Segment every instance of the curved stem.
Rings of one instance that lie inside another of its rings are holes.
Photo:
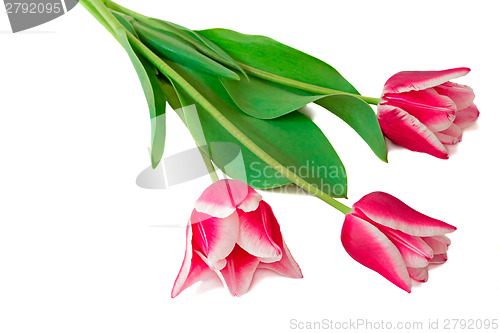
[[[114,31],[109,24],[102,16],[97,10],[92,3],[91,3],[87,0],[81,0],[79,1],[85,9],[91,13],[98,22],[102,24],[116,39]]]
[[[109,10],[104,4],[101,0],[97,0],[97,1],[90,0],[90,2],[95,8],[101,16],[105,19],[107,23],[111,28],[114,32],[115,38],[118,31],[123,29],[122,25],[118,22],[118,21],[109,11]]]
[[[238,63],[246,72],[252,75],[266,80],[302,90],[323,95],[333,95],[337,94],[348,95],[361,99],[367,103],[376,105],[380,102],[379,98],[368,97],[346,92],[323,87],[318,86],[295,80],[287,78],[264,71],[258,69],[244,64],[242,63]]]
[[[214,106],[187,81],[171,67],[167,64],[133,35],[127,32],[130,43],[147,59],[156,66],[160,72],[171,79],[204,108],[214,119],[247,148],[272,168],[300,187],[324,201],[344,214],[348,214],[351,210],[351,208],[343,204],[295,174],[269,155],[242,132],[232,123]]]
[[[103,0],[104,4],[111,9],[118,11],[135,18],[141,21],[148,21],[150,18],[146,16],[120,5],[112,1],[107,0]]]
[[[346,215],[351,212],[351,208],[343,204],[321,190],[316,186],[309,183],[291,171],[263,150],[233,124],[214,106],[187,81],[178,73],[146,46],[135,36],[121,26],[117,20],[109,11],[100,0],[90,1],[97,3],[96,8],[102,16],[110,25],[116,33],[121,32],[125,32],[131,45],[138,51],[160,71],[164,75],[169,78],[177,84],[198,103],[223,127],[242,144],[264,162],[291,181],[311,194],[317,197]]]
[[[219,180],[219,178],[217,174],[213,164],[209,156],[198,146],[198,149],[201,155],[206,167],[211,179],[212,183],[214,183]]]
[[[295,88],[317,94],[322,95],[332,95],[336,94],[349,95],[360,99],[369,104],[378,105],[380,101],[380,98],[369,97],[323,87],[291,79],[267,72],[239,62],[236,63],[247,73],[260,78],[273,82]],[[148,17],[129,9],[109,0],[104,0],[104,3],[110,8],[128,15],[137,19],[138,20],[148,24],[154,28],[162,30],[163,26],[157,24],[157,22]],[[233,69],[240,70],[235,64],[228,61],[214,52],[208,55],[215,60]]]

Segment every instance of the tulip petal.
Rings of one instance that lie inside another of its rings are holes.
[[[281,232],[280,227],[277,220],[272,212],[271,207],[265,202],[263,202],[266,206],[270,213],[269,218],[271,230],[271,237],[281,250],[282,256],[280,260],[276,262],[270,263],[262,262],[259,264],[259,268],[264,268],[272,270],[278,273],[287,277],[294,278],[302,278],[303,276],[300,268],[296,261],[295,261],[283,239]]]
[[[256,209],[261,198],[260,194],[243,182],[236,180],[223,179],[216,182],[211,185],[204,191],[195,204],[195,209],[200,212],[219,218],[224,218],[232,214],[238,206],[245,211],[251,211]]]
[[[457,109],[456,105],[449,97],[440,95],[433,89],[429,89],[420,91],[411,91],[406,93],[394,94],[386,94],[383,98],[382,105],[386,104],[397,107],[404,110],[415,117],[429,129],[433,132],[437,132],[445,130],[453,123]]]
[[[461,141],[462,137],[463,131],[460,127],[455,124],[451,124],[451,126],[447,129],[443,131],[439,132],[442,134],[456,138],[459,141]]]
[[[437,236],[433,236],[433,238],[447,245],[447,246],[451,245],[451,241],[450,238],[445,235],[439,235]]]
[[[281,250],[277,244],[271,239],[271,218],[269,215],[273,214],[269,206],[263,201],[261,201],[258,209],[247,213],[238,211],[240,227],[239,228],[239,236],[237,242],[246,252],[257,257],[261,258],[261,261],[272,262],[279,261],[282,255]]]
[[[262,197],[258,192],[254,190],[251,187],[249,188],[253,190],[249,192],[247,196],[238,206],[238,208],[245,212],[249,212],[254,211],[259,207],[259,204],[262,199]]]
[[[452,82],[446,82],[434,88],[441,95],[447,96],[452,99],[456,106],[458,110],[464,109],[472,105],[473,101],[475,97],[473,90],[469,86],[457,84]]]
[[[280,261],[271,263],[266,263],[262,262],[259,264],[259,268],[269,269],[289,278],[299,279],[303,277],[300,267],[294,259],[289,250],[285,242],[282,242],[282,251],[283,255]]]
[[[434,255],[443,254],[447,252],[449,245],[444,241],[440,238],[436,237],[424,237],[423,240],[431,247],[434,254]]]
[[[431,131],[417,119],[403,110],[399,108],[386,105],[378,105],[378,117],[381,128],[385,136],[396,144],[403,146],[413,151],[423,152],[442,159],[447,159],[448,155],[447,150],[437,138],[433,132]]]
[[[473,104],[472,105],[465,109],[457,111],[456,116],[454,123],[455,124],[463,129],[464,128],[470,125],[479,118],[479,111],[476,106]]]
[[[220,270],[226,265],[225,258],[230,254],[234,247],[238,238],[239,228],[239,218],[236,212],[225,218],[221,219],[193,210],[191,217],[191,221],[193,230],[193,240],[199,247],[202,253],[207,257],[209,262],[213,269]]]
[[[373,192],[366,195],[353,205],[355,212],[363,214],[369,219],[387,227],[398,230],[413,236],[425,237],[441,235],[455,231],[455,227],[439,220],[427,216],[413,209],[397,198],[389,194],[382,192]]]
[[[397,230],[386,227],[376,223],[373,224],[385,234],[398,249],[402,256],[407,267],[419,268],[428,266],[430,260],[433,256],[433,250],[422,238],[409,235]]]
[[[343,246],[351,257],[363,265],[377,272],[396,285],[407,292],[411,292],[411,281],[403,258],[395,245],[376,227],[364,220],[351,214],[346,215],[342,231],[341,238]]]
[[[433,259],[431,259],[430,264],[441,264],[445,263],[448,259],[448,257],[446,253],[442,253],[444,254],[438,254],[433,257]]]
[[[390,93],[401,93],[416,90],[422,90],[440,85],[452,79],[463,76],[469,73],[471,69],[462,67],[463,68],[457,68],[439,71],[405,71],[397,73],[390,78],[385,84],[384,87],[383,94]]]
[[[171,297],[174,298],[178,295],[184,290],[202,279],[207,273],[212,271],[207,265],[200,257],[199,255],[194,252],[192,245],[192,230],[190,222],[187,228],[186,247],[185,255],[182,266],[174,283],[173,288],[171,292]]]
[[[459,142],[459,139],[456,137],[448,135],[441,133],[435,133],[436,136],[441,143],[445,145],[453,145]]]
[[[408,268],[408,271],[411,278],[419,282],[423,283],[428,281],[428,267],[425,267],[421,268]]]
[[[234,296],[240,296],[247,292],[259,263],[259,259],[243,250],[242,248],[236,245],[230,255],[226,258],[227,262],[226,266],[220,271],[230,292]]]

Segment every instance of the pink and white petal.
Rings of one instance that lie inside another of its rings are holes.
[[[410,277],[416,281],[423,283],[428,281],[428,267],[425,267],[421,268],[408,268],[408,270]]]
[[[187,230],[187,235],[185,256],[180,270],[174,284],[173,288],[171,292],[171,297],[174,298],[181,293],[181,292],[195,283],[203,279],[206,274],[212,272],[212,271],[207,265],[194,251],[192,245],[192,233],[191,226],[189,223]]]
[[[447,252],[449,245],[447,242],[442,241],[440,238],[436,237],[423,237],[423,240],[431,247],[434,254],[434,255],[443,254]]]
[[[241,203],[245,209],[249,210],[253,207],[257,208],[255,202],[261,199],[260,195],[252,188],[243,182],[236,180],[223,179],[216,182],[211,185],[204,191],[195,204],[195,209],[200,212],[219,218],[224,218],[232,214]]]
[[[393,196],[384,192],[373,192],[363,197],[353,205],[354,212],[363,214],[366,218],[384,226],[401,231],[404,233],[414,236],[425,237],[441,235],[455,231],[455,227],[444,222],[430,217],[419,212],[410,207],[400,200]]]
[[[285,242],[283,240],[282,245],[282,249],[283,255],[280,261],[275,262],[271,263],[266,263],[262,262],[259,264],[259,268],[263,268],[271,270],[276,272],[284,276],[291,278],[299,279],[303,277],[301,270],[299,266],[291,254]]]
[[[420,237],[412,236],[404,233],[398,230],[392,229],[376,223],[373,223],[377,228],[385,234],[398,249],[402,256],[407,267],[419,268],[428,266],[429,262],[432,258],[434,254],[432,248]]]
[[[437,132],[445,130],[453,123],[457,109],[456,105],[449,97],[440,95],[432,88],[420,91],[411,91],[406,93],[396,94],[388,94],[384,95],[382,104],[385,104],[397,107],[404,110],[415,117],[429,129],[433,132]]]
[[[264,201],[261,201],[257,210],[246,213],[238,209],[239,223],[239,234],[237,244],[250,254],[255,256],[261,258],[261,261],[270,262],[280,261],[282,254],[280,247],[273,241],[271,234],[271,219],[272,211]]]
[[[236,245],[231,253],[227,258],[227,265],[220,271],[232,296],[241,296],[247,292],[252,281],[255,271],[257,268],[259,263],[259,259],[243,250],[242,248]]]
[[[377,228],[368,222],[358,217],[351,214],[347,214],[342,228],[341,239],[343,246],[351,257],[363,265],[377,272],[396,285],[407,292],[411,292],[411,281],[408,273],[407,268],[402,256],[395,245]]]
[[[450,238],[445,235],[440,235],[436,236],[433,236],[433,238],[441,242],[446,244],[447,246],[451,245],[451,241]]]
[[[302,278],[303,276],[301,270],[299,266],[291,254],[282,236],[281,230],[278,222],[274,215],[270,206],[265,202],[263,202],[266,207],[270,213],[269,218],[271,229],[271,238],[273,239],[274,243],[278,245],[281,250],[282,256],[280,260],[276,262],[270,263],[263,262],[262,258],[259,267],[264,268],[270,269],[290,278]]]
[[[423,152],[442,159],[448,159],[448,153],[444,145],[440,142],[432,131],[431,131],[416,118],[405,111],[399,108],[387,105],[378,105],[378,118],[382,131],[386,137],[396,144],[403,146],[413,151]]]
[[[431,261],[430,260],[430,264],[441,264],[445,263],[448,259],[448,257],[446,253],[442,253],[444,254],[439,254],[435,255]]]
[[[465,109],[457,111],[455,121],[454,119],[454,124],[455,124],[463,129],[470,125],[478,119],[480,113],[479,112],[478,108],[473,104],[471,106]]]
[[[213,269],[221,270],[225,263],[225,259],[232,251],[237,241],[239,232],[239,220],[237,212],[235,212],[229,216],[221,219],[193,210],[191,217],[191,222],[193,230],[193,242],[198,245],[202,253],[207,257],[209,262]]]
[[[238,208],[245,212],[249,212],[254,211],[259,207],[259,203],[261,202],[262,198],[262,196],[256,191],[252,189],[254,191],[249,191],[248,195],[247,196],[238,206]]]
[[[452,82],[446,82],[434,88],[441,95],[447,96],[452,99],[456,106],[458,110],[466,108],[473,104],[473,99],[474,101],[475,95],[473,89],[468,86],[464,85],[457,84]]]
[[[387,80],[384,86],[383,94],[388,93],[399,93],[417,90],[422,90],[442,84],[452,79],[466,75],[470,72],[469,68],[461,67],[463,68],[457,68],[439,71],[405,71],[397,73]]]
[[[460,140],[456,137],[448,135],[441,133],[435,133],[436,136],[441,143],[445,145],[453,145],[458,143],[459,141]]]
[[[458,139],[458,141],[461,141],[462,137],[463,131],[460,127],[455,124],[451,124],[449,128],[439,133],[449,136],[454,137]]]

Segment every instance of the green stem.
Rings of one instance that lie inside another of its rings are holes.
[[[351,208],[343,204],[321,190],[316,186],[309,183],[288,169],[268,154],[243,133],[232,123],[214,106],[187,81],[178,73],[166,63],[132,34],[125,29],[120,28],[126,32],[130,44],[158,69],[161,73],[176,83],[216,120],[225,129],[248,149],[263,161],[292,182],[330,205],[345,214],[350,213]],[[109,12],[105,13],[101,8],[105,6],[101,3],[97,6],[95,6],[103,17],[107,20],[112,28],[117,31],[119,23]],[[100,2],[100,0],[95,0],[92,2]]]
[[[102,25],[115,37],[115,33],[109,24],[96,9],[92,3],[91,3],[87,0],[81,0],[79,1],[83,6],[83,7],[93,15],[97,20]]]
[[[242,63],[236,63],[246,72],[254,76],[273,82],[313,93],[321,95],[329,95],[340,94],[354,96],[364,101],[369,104],[378,105],[381,99],[377,98],[364,96],[323,87],[287,78],[258,69]],[[104,3],[110,8],[114,10],[119,11],[149,25],[154,28],[162,30],[164,28],[156,21],[148,17],[129,9],[109,0],[104,0]],[[208,55],[217,61],[233,69],[240,70],[235,64],[228,61],[214,52]]]
[[[263,161],[295,184],[329,204],[343,213],[348,214],[351,210],[351,208],[341,203],[318,188],[298,176],[269,155],[242,132],[232,123],[187,81],[153,52],[148,48],[138,39],[127,31],[130,43],[147,59],[156,66],[159,71],[176,83],[188,94],[196,101],[224,128],[247,148]]]
[[[114,32],[115,37],[118,31],[124,29],[123,27],[115,17],[111,14],[109,10],[104,4],[101,0],[93,1],[95,0],[89,0],[89,1],[95,8],[102,17],[108,24]]]
[[[209,174],[211,179],[212,183],[214,183],[219,180],[219,178],[214,167],[210,158],[198,145],[198,149],[202,157]]]
[[[140,21],[146,22],[147,21],[151,21],[150,18],[146,16],[129,9],[116,3],[112,1],[107,0],[103,0],[103,3],[108,7],[113,10],[118,11],[135,18]]]
[[[348,95],[356,97],[364,101],[369,104],[373,104],[376,105],[380,102],[379,98],[368,97],[323,87],[318,86],[295,80],[287,78],[264,71],[255,68],[242,63],[238,63],[244,71],[252,75],[266,80],[291,87],[310,92],[315,93],[322,95],[333,95],[337,94]]]

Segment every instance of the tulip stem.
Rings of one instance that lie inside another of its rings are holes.
[[[211,179],[212,183],[214,183],[218,181],[219,179],[214,166],[209,156],[198,146],[198,149],[201,155],[206,167]]]
[[[351,208],[343,204],[324,192],[314,185],[309,183],[288,169],[268,154],[243,133],[239,128],[232,123],[214,106],[187,81],[183,77],[167,64],[133,35],[127,31],[127,35],[131,44],[163,74],[168,77],[173,81],[197,102],[204,109],[224,128],[247,148],[263,161],[295,184],[324,201],[344,214],[348,214],[351,210]]]
[[[311,84],[284,77],[261,70],[238,62],[238,64],[243,70],[249,74],[262,79],[295,88],[312,93],[322,95],[347,95],[355,97],[360,99],[364,101],[369,104],[378,105],[380,101],[380,98],[369,97],[337,90],[332,89]],[[229,66],[231,64],[226,64]]]
[[[239,70],[243,69],[246,73],[265,80],[295,88],[315,94],[322,95],[349,95],[360,99],[369,104],[378,105],[381,98],[369,97],[332,89],[303,82],[267,72],[239,62],[233,63],[214,52],[208,55],[220,63],[235,70]],[[157,29],[162,29],[163,27],[160,23],[148,17],[122,6],[110,0],[103,0],[104,4],[109,8],[130,16]]]
[[[125,33],[129,42],[135,51],[139,52],[149,61],[164,75],[173,81],[204,109],[224,128],[243,145],[263,161],[292,182],[303,189],[327,203],[344,214],[350,213],[351,208],[343,204],[314,185],[308,182],[294,173],[268,154],[248,137],[236,126],[228,119],[183,77],[146,46],[136,37],[123,27],[104,5],[101,0],[83,0],[82,2],[90,1],[104,20],[106,20],[116,36],[120,32]]]

